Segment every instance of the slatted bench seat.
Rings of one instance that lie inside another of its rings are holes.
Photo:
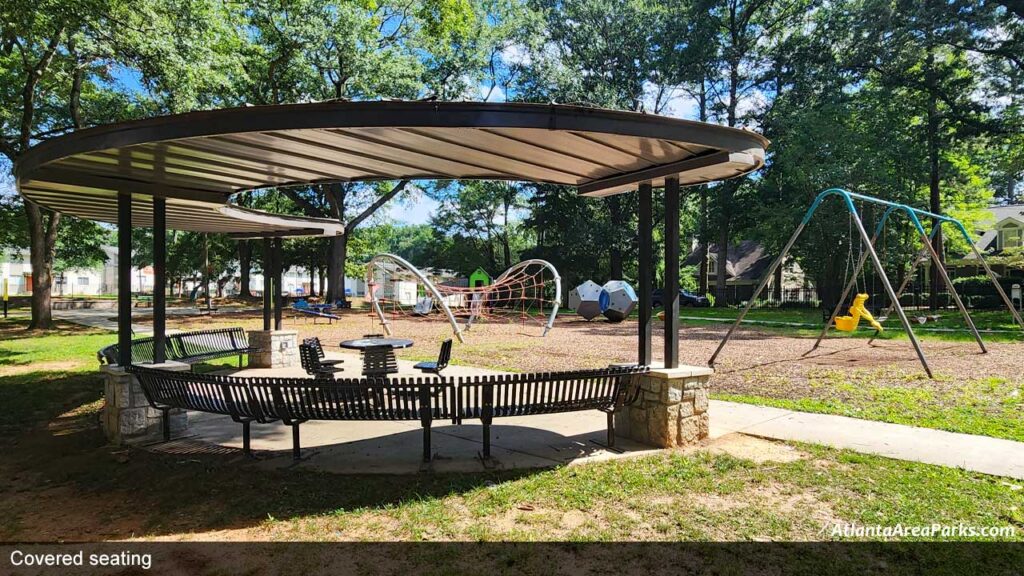
[[[153,407],[163,411],[165,439],[169,438],[168,411],[174,408],[228,415],[243,426],[243,445],[246,453],[250,453],[250,424],[280,421],[292,428],[294,459],[301,456],[299,426],[312,420],[343,421],[420,421],[423,431],[423,460],[431,460],[431,426],[434,421],[451,421],[452,425],[479,418],[483,424],[483,458],[490,458],[490,428],[494,418],[591,410],[599,410],[608,414],[608,446],[614,446],[614,413],[622,407],[634,403],[640,392],[638,376],[647,371],[645,367],[461,378],[457,381],[443,378],[362,378],[358,379],[241,377],[166,371],[134,364],[129,369],[137,375],[147,399]]]
[[[636,401],[640,393],[639,375],[647,371],[647,367],[627,367],[591,370],[525,374],[493,375],[480,377],[460,378],[457,383],[457,420],[460,425],[464,420],[477,419],[483,423],[483,458],[490,458],[490,428],[494,418],[559,413],[590,410],[599,410],[607,414],[607,444],[614,447],[614,415],[617,410]]]
[[[166,359],[189,364],[195,364],[215,359],[236,356],[241,368],[243,355],[258,352],[256,348],[250,346],[244,328],[232,327],[175,333],[165,336],[165,347]],[[152,363],[154,355],[153,336],[132,340],[131,352],[133,364]],[[100,350],[97,354],[100,364],[117,365],[119,361],[118,344],[113,344]]]
[[[169,437],[167,412],[174,408],[228,415],[243,426],[243,445],[246,453],[250,453],[250,422],[267,423],[279,421],[292,428],[293,455],[297,460],[301,454],[299,425],[311,420],[371,421],[420,421],[423,428],[423,458],[429,461],[431,446],[430,428],[434,420],[454,420],[451,386],[442,379],[412,378],[392,379],[352,379],[346,380],[228,376],[167,371],[135,365],[130,368],[138,377],[147,399],[153,407],[163,411],[165,440]]]

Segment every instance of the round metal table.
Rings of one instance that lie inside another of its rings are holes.
[[[395,349],[407,348],[413,346],[413,341],[408,339],[390,338],[359,338],[340,342],[340,348],[357,350],[361,352],[363,360],[363,376],[384,376],[398,372],[397,360],[394,354]]]
[[[361,338],[343,341],[339,344],[341,348],[359,350],[364,350],[370,348],[380,348],[401,349],[413,346],[413,341],[409,339],[389,338]]]

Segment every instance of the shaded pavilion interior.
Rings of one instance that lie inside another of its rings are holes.
[[[237,193],[255,189],[325,183],[391,180],[499,180],[574,185],[581,195],[601,197],[639,190],[638,364],[651,364],[653,327],[650,298],[653,287],[653,187],[665,188],[665,262],[676,262],[665,271],[665,368],[678,367],[679,206],[681,186],[702,184],[747,174],[763,166],[767,139],[748,131],[648,114],[549,104],[373,101],[322,103],[248,107],[197,112],[95,127],[47,141],[30,149],[14,168],[19,191],[27,200],[48,209],[91,220],[116,224],[120,232],[144,226],[154,229],[154,362],[163,362],[166,317],[165,230],[227,233],[237,238],[262,238],[271,274],[264,274],[264,329],[281,329],[281,238],[292,236],[331,236],[345,233],[338,221],[271,214],[236,206],[231,200]],[[131,317],[130,258],[119,258],[118,318],[121,365],[130,364]],[[120,233],[119,254],[131,254],[131,234]]]

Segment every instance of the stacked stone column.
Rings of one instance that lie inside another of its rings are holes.
[[[124,445],[160,441],[163,437],[163,412],[150,406],[136,377],[118,366],[101,366],[105,382],[105,404],[102,416],[103,429],[109,441],[117,445]],[[180,409],[171,409],[168,413],[170,421],[170,429],[172,437],[181,435],[188,429],[188,413]],[[158,369],[170,371],[189,371],[190,365],[178,362],[169,361],[162,364],[147,365]]]
[[[639,377],[641,393],[636,403],[621,410],[615,415],[616,434],[649,445],[665,448],[696,444],[709,436],[708,399],[708,383],[713,372],[711,368],[684,366],[673,369],[654,369]]]
[[[260,350],[249,355],[249,367],[256,368],[285,368],[300,365],[297,331],[287,330],[273,331],[259,330],[248,332],[249,345]]]

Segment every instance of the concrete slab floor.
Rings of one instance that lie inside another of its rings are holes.
[[[501,419],[492,426],[492,459],[485,464],[480,458],[482,447],[482,425],[469,423],[459,426],[436,422],[431,431],[432,462],[422,462],[423,431],[418,422],[339,422],[313,421],[301,425],[300,432],[303,459],[296,465],[341,474],[411,474],[427,470],[435,472],[479,472],[489,469],[547,468],[582,461],[591,461],[653,453],[656,449],[620,438],[616,440],[615,450],[606,449],[606,419],[603,413],[593,411]],[[293,466],[291,428],[280,423],[251,425],[252,448],[267,466]],[[242,428],[228,417],[204,413],[190,413],[190,433],[194,438],[217,445],[238,448],[242,447]]]

